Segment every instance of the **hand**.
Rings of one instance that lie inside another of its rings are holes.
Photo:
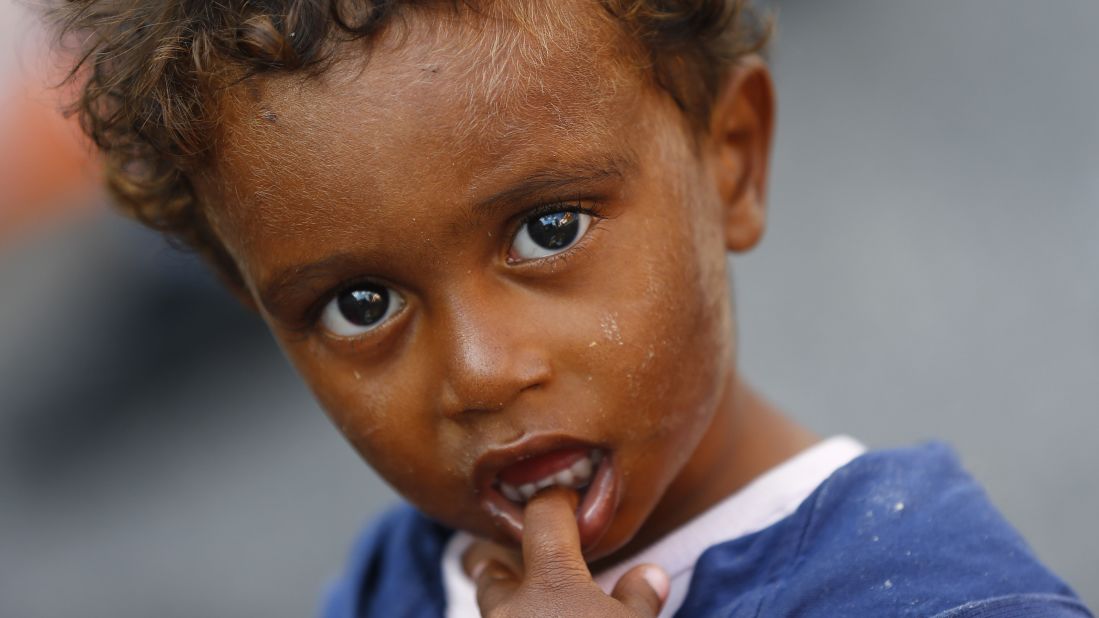
[[[478,602],[482,615],[495,617],[538,616],[656,617],[670,589],[668,576],[659,566],[641,565],[630,570],[617,582],[611,595],[607,596],[594,581],[583,558],[574,513],[576,497],[575,492],[559,488],[550,488],[536,495],[525,507],[521,558],[514,553],[484,541],[475,542],[463,557],[464,568],[476,584]]]

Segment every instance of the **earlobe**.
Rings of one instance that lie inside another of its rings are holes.
[[[765,229],[767,176],[774,120],[774,92],[769,70],[761,58],[754,55],[742,59],[730,70],[715,100],[711,113],[710,133],[716,186],[722,203],[725,243],[728,251],[741,252],[749,250],[761,240]]]

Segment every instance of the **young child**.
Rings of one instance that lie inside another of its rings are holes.
[[[242,300],[258,311],[349,443],[416,508],[398,507],[368,530],[326,603],[325,616],[597,615],[768,616],[1087,616],[1088,612],[1065,584],[1041,566],[947,449],[938,445],[870,454],[849,437],[820,440],[782,415],[738,379],[726,255],[751,249],[762,237],[774,102],[768,69],[758,56],[766,30],[742,1],[556,0],[552,2],[252,0],[75,0],[55,9],[64,40],[79,45],[77,112],[106,159],[109,184],[125,211],[202,251]]]

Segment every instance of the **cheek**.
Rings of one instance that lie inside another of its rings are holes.
[[[625,355],[624,390],[636,405],[644,409],[647,402],[663,402],[684,407],[663,410],[658,422],[672,423],[696,410],[701,401],[719,391],[713,384],[724,372],[731,348],[730,313],[724,264],[724,252],[697,213],[694,205],[677,205],[661,209],[658,216],[646,217],[638,223],[634,236],[645,239],[642,251],[618,259],[624,263],[627,259],[635,265],[614,311],[606,313],[603,326],[614,332]]]
[[[681,261],[663,259],[647,264],[651,276],[640,301],[627,306],[619,315],[624,347],[629,347],[628,364],[623,374],[623,386],[632,407],[639,411],[635,431],[645,431],[650,441],[662,442],[681,433],[683,428],[706,426],[699,420],[711,414],[720,388],[718,384],[727,367],[725,360],[729,355],[728,331],[724,317],[728,307],[707,283],[705,275],[697,268],[697,256],[688,256]],[[665,282],[659,289],[653,289],[651,282],[657,280]]]
[[[431,497],[442,493],[450,496],[460,476],[446,465],[450,458],[440,457],[440,442],[436,427],[424,412],[435,408],[423,397],[424,389],[416,387],[418,380],[404,365],[396,364],[374,367],[352,356],[343,357],[317,352],[308,342],[288,350],[288,356],[302,375],[331,421],[366,462],[399,492],[418,504],[428,498],[426,509],[433,504]]]
[[[719,200],[707,178],[705,167],[687,148],[685,140],[669,138],[667,134],[677,135],[674,129],[666,129],[656,141],[662,175],[645,179],[644,193],[658,197],[636,225],[635,235],[644,240],[634,258],[641,265],[636,270],[645,277],[638,286],[642,291],[625,307],[635,306],[647,315],[647,328],[661,333],[667,340],[663,348],[665,358],[692,356],[707,367],[720,363],[724,356],[706,357],[704,352],[727,347],[730,335],[730,309],[725,250],[722,231],[722,211]],[[703,367],[678,367],[680,374],[685,369],[699,372]]]
[[[714,233],[692,205],[674,205],[654,210],[654,215],[640,219],[629,233],[645,250],[615,255],[614,262],[631,265],[629,273],[607,278],[615,283],[615,293],[601,322],[610,346],[605,360],[618,370],[608,375],[619,398],[624,420],[622,424],[624,473],[632,489],[623,497],[623,512],[636,513],[638,526],[691,456],[714,415],[726,380],[734,364],[730,306],[724,252],[719,233]]]
[[[613,369],[603,373],[607,380],[602,392],[615,399],[617,415],[612,433],[619,442],[615,446],[624,485],[617,524],[604,539],[605,548],[619,548],[637,533],[689,460],[710,424],[719,402],[723,382],[732,366],[724,285],[710,287],[705,267],[691,244],[683,242],[681,250],[656,252],[635,261],[638,277],[624,282],[613,305],[617,309],[605,312],[601,325],[604,339],[597,348],[607,352],[595,361]]]

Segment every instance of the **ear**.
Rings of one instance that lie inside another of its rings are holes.
[[[746,252],[759,242],[765,229],[767,176],[775,113],[774,91],[769,69],[757,54],[739,60],[730,70],[714,102],[709,127],[714,179],[722,202],[725,244],[728,251]]]

